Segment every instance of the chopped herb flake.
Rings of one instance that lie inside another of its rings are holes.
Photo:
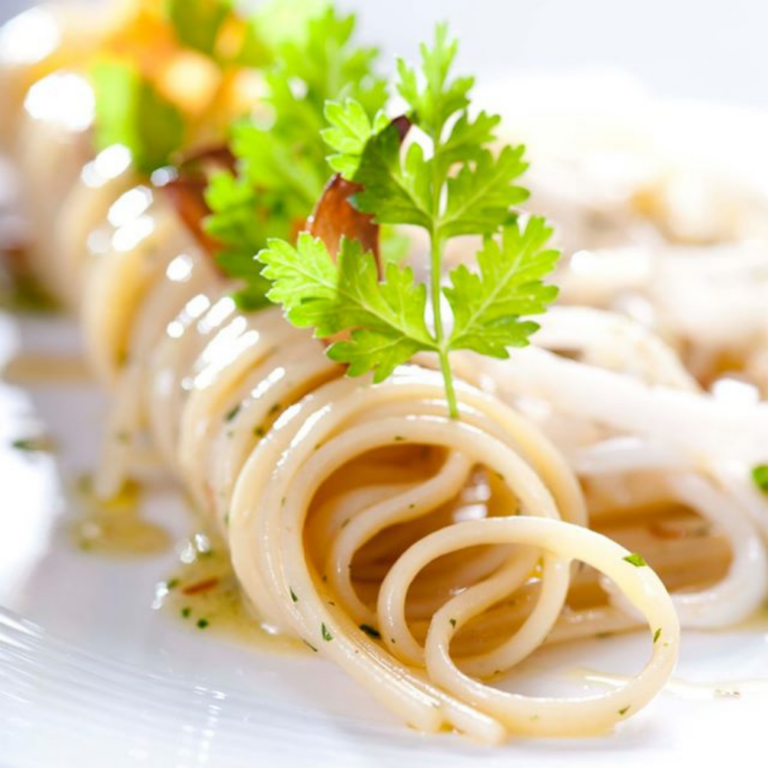
[[[313,645],[306,640],[303,639],[302,642],[314,652],[318,652],[318,648]]]
[[[380,639],[381,635],[379,631],[373,627],[367,624],[361,624],[360,629],[367,635],[373,639]]]
[[[174,579],[170,579],[166,584],[166,588],[169,590],[172,590],[179,586],[180,582],[178,578],[172,578]]]
[[[188,607],[183,607],[181,610],[181,616],[185,619],[190,617],[191,613],[191,608],[187,606]]]
[[[457,623],[455,618],[450,618],[449,621],[451,625],[451,626],[455,628]]]
[[[622,716],[626,714],[629,711],[630,707],[629,705],[625,707],[619,710],[618,709],[618,714]]]
[[[241,404],[238,404],[226,413],[225,417],[225,421],[230,422],[236,418],[240,411],[242,406]]]
[[[290,595],[293,602],[296,603],[298,602],[298,598],[293,589],[290,589]]]
[[[332,640],[333,637],[324,623],[321,623],[321,632],[323,640],[327,642]]]
[[[50,439],[43,437],[33,437],[14,440],[11,444],[11,447],[16,450],[30,452],[48,452],[53,450],[53,444]]]
[[[658,640],[660,636],[662,631],[661,627],[660,627],[655,630],[653,637],[653,643],[655,644]]]
[[[204,629],[208,627],[209,626],[209,622],[206,618],[202,618],[197,621],[197,627],[200,629]]]
[[[636,567],[644,567],[648,565],[644,558],[640,555],[636,553],[632,553],[624,557],[623,560],[627,562]]]

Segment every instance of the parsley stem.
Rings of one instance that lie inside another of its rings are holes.
[[[441,370],[444,380],[450,418],[455,419],[459,417],[452,372],[449,359],[449,353],[444,344],[444,328],[443,328],[441,299],[442,295],[442,239],[431,232],[431,256],[430,261],[432,302],[435,338],[437,344]]]

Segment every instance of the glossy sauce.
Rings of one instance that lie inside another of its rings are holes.
[[[141,492],[135,483],[126,483],[122,491],[115,498],[105,501],[97,498],[92,491],[90,478],[86,477],[79,482],[75,495],[75,503],[81,508],[81,513],[69,529],[71,540],[81,550],[112,556],[126,557],[149,556],[163,553],[171,547],[171,537],[163,527],[142,518]]]
[[[51,356],[28,353],[22,353],[11,359],[3,369],[3,379],[11,384],[19,386],[42,384],[85,384],[91,381],[91,376],[82,358],[75,356]]]
[[[210,633],[270,652],[289,653],[309,652],[308,648],[298,640],[279,633],[258,619],[246,603],[232,566],[228,550],[221,537],[206,533],[196,533],[184,542],[180,550],[178,567],[168,579],[157,584],[153,607],[166,613],[194,631]]]

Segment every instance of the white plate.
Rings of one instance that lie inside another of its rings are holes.
[[[498,749],[482,748],[454,734],[419,735],[395,721],[337,668],[312,654],[272,654],[188,626],[178,618],[152,608],[155,586],[173,570],[176,554],[119,561],[74,548],[66,531],[80,512],[65,489],[97,460],[105,402],[88,383],[50,381],[19,387],[0,382],[0,764],[14,768],[49,766],[109,767],[176,766],[334,765],[463,766],[477,765],[666,766],[673,756],[707,763],[715,755],[750,749],[754,761],[742,765],[763,764],[766,693],[743,685],[740,699],[715,694],[715,686],[689,690],[684,697],[666,692],[644,711],[604,738],[575,741],[514,741]],[[638,668],[648,647],[646,637],[632,636],[587,642],[539,653],[504,684],[509,689],[546,692],[582,686],[575,672],[584,667],[620,674]],[[768,677],[767,624],[721,633],[686,633],[679,675],[692,681],[732,681]],[[0,314],[0,365],[22,352],[65,354],[78,349],[76,328],[64,319],[20,319]],[[157,482],[144,495],[145,514],[167,526],[179,542],[189,533],[190,519],[179,494],[169,485]],[[54,454],[20,452],[9,445],[39,429],[52,436],[58,446]]]
[[[68,489],[97,463],[104,421],[105,397],[86,382],[48,380],[19,387],[0,380],[0,764],[9,768],[54,767],[135,768],[139,766],[217,767],[302,765],[493,766],[499,765],[644,768],[670,765],[673,758],[707,766],[715,757],[743,756],[741,766],[765,765],[765,714],[768,709],[768,684],[733,685],[734,681],[768,679],[768,620],[725,633],[685,633],[679,677],[712,685],[671,687],[644,711],[604,738],[564,741],[513,741],[498,749],[483,748],[453,734],[426,736],[409,730],[383,710],[337,668],[312,654],[272,654],[196,629],[153,606],[156,584],[173,573],[178,553],[120,561],[74,548],[67,532],[81,511]],[[541,693],[586,687],[576,670],[587,668],[618,674],[638,669],[647,651],[649,638],[629,635],[540,651],[503,684],[507,689]],[[75,324],[60,318],[14,318],[0,312],[0,368],[17,354],[77,355],[79,346]],[[675,128],[690,152],[709,145],[691,125],[709,125],[711,140],[721,128],[732,136],[734,124],[754,128],[755,139],[738,143],[755,173],[754,156],[745,150],[764,145],[763,123],[732,110],[723,124],[709,118],[722,114],[688,110],[670,111],[656,124]],[[190,531],[190,518],[180,494],[169,482],[157,481],[143,496],[144,513],[170,530],[178,548]],[[12,442],[38,431],[52,436],[58,448],[53,454],[22,452],[11,447]],[[571,91],[585,113],[600,122],[583,92]],[[591,92],[592,106],[606,103],[604,87]],[[650,119],[637,97],[633,111]],[[625,81],[615,81],[612,88],[625,94]],[[738,688],[741,697],[721,695]],[[515,117],[524,125],[524,109]]]

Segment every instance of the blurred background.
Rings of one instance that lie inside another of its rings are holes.
[[[427,36],[435,20],[448,19],[461,37],[463,65],[486,79],[509,74],[616,69],[635,75],[658,95],[762,106],[768,106],[768,46],[765,41],[765,31],[768,26],[768,3],[761,0],[603,0],[338,0],[338,5],[359,11],[365,36],[383,47],[388,54],[412,56],[419,41]],[[0,22],[28,6],[28,0],[0,0]],[[253,0],[242,5],[257,5]]]

